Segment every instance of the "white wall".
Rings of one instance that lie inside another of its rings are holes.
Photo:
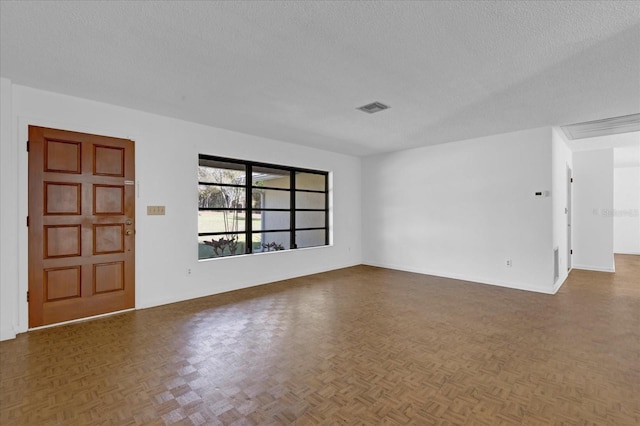
[[[573,192],[573,247],[574,251],[573,268],[601,271],[614,271],[613,240],[613,148],[601,150],[581,151],[573,153],[573,175],[574,179]]]
[[[614,193],[613,197],[614,215],[614,252],[616,253],[640,255],[640,166],[614,167]]]
[[[567,187],[568,183],[567,168],[573,169],[573,162],[572,153],[567,144],[561,130],[557,128],[552,128],[552,188],[551,192],[552,202],[553,228],[553,248],[558,247],[559,257],[559,276],[555,283],[555,289],[559,288],[568,276],[568,237],[567,230],[568,210]]]
[[[363,259],[367,264],[549,293],[554,291],[553,276],[552,197],[535,197],[535,191],[550,191],[552,183],[552,137],[550,128],[541,128],[369,157],[363,160]],[[512,267],[506,266],[506,259],[512,259]]]
[[[13,308],[17,305],[17,294],[18,272],[17,264],[18,238],[16,230],[18,209],[16,186],[17,178],[17,166],[15,144],[12,138],[11,101],[11,81],[0,77],[0,237],[0,322],[0,340],[4,340],[15,336],[17,320],[17,310]]]
[[[2,80],[2,102],[12,105],[11,117],[6,117],[3,108],[2,157],[2,237],[1,242],[3,263],[1,308],[3,324],[3,339],[27,330],[27,305],[24,297],[13,297],[27,292],[27,230],[23,223],[27,213],[27,154],[24,149],[29,124],[134,139],[136,152],[136,179],[139,184],[136,213],[136,307],[143,308],[357,264],[361,263],[360,206],[361,159],[237,133],[106,104],[10,84]],[[197,169],[199,153],[332,171],[332,246],[201,261],[197,262]],[[166,216],[146,216],[146,205],[166,205]],[[16,261],[5,274],[5,253],[13,252],[18,245]],[[5,120],[10,120],[13,135],[5,134]],[[5,221],[5,210],[17,209],[16,214],[8,214]],[[5,179],[5,174],[17,175],[17,179]]]

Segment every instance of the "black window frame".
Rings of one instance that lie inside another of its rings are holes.
[[[236,164],[245,168],[244,184],[233,184],[206,182],[198,180],[198,186],[222,186],[242,188],[245,190],[245,207],[235,208],[201,207],[198,202],[198,211],[235,211],[244,212],[245,222],[245,231],[201,232],[198,228],[198,237],[223,237],[227,235],[245,235],[245,252],[236,254],[254,254],[253,247],[253,236],[252,221],[245,218],[252,218],[254,211],[267,211],[288,212],[290,220],[289,228],[279,229],[258,230],[255,234],[264,234],[280,232],[289,232],[291,245],[284,250],[293,250],[299,248],[296,239],[296,231],[311,231],[324,230],[324,244],[305,247],[304,248],[330,246],[329,207],[329,172],[326,171],[245,160],[202,154],[198,154],[198,166],[208,167],[201,164],[202,160]],[[253,193],[254,189],[282,191],[288,191],[290,195],[289,208],[253,208]],[[253,186],[253,168],[264,168],[278,170],[289,173],[289,188],[284,188],[264,186]],[[302,189],[296,189],[296,176],[299,172],[324,176],[324,190]],[[300,228],[296,227],[296,212],[324,212],[324,227],[308,227]],[[296,203],[296,193],[315,193],[324,195],[324,208],[297,208]],[[198,260],[216,259],[230,256],[207,257],[199,258]]]

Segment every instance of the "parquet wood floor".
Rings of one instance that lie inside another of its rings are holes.
[[[573,271],[558,295],[551,296],[365,266],[360,266],[150,309],[23,334],[16,339],[0,343],[0,425],[267,425],[293,424],[404,425],[597,424],[640,425],[640,256],[616,256],[617,274]]]

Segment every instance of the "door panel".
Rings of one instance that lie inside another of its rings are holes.
[[[125,199],[124,197],[125,191],[124,185],[93,185],[93,215],[123,215]]]
[[[31,126],[29,126],[29,326],[34,327],[127,309],[135,307],[135,285],[134,281],[135,241],[134,144],[130,140]]]

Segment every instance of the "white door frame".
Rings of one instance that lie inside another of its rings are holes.
[[[567,190],[566,209],[565,209],[567,229],[567,270],[570,271],[572,267],[572,203],[572,170],[568,164],[567,167]]]

